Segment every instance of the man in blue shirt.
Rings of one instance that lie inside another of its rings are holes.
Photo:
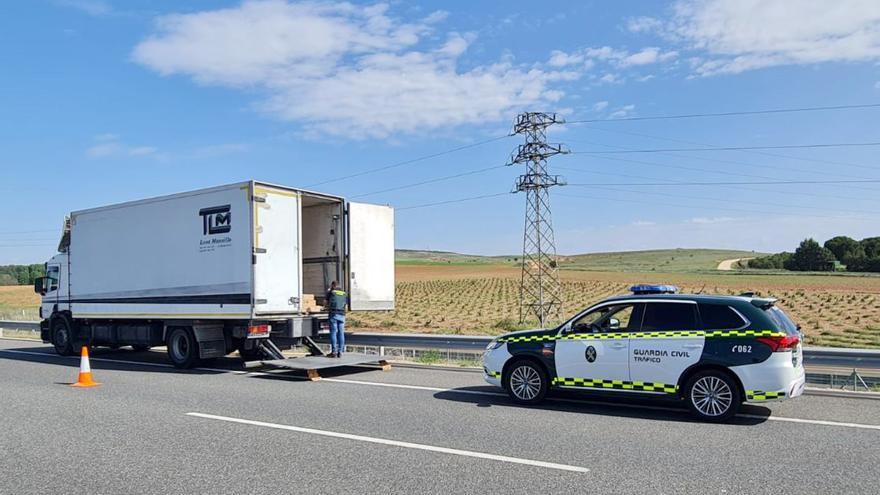
[[[344,336],[345,314],[348,297],[345,291],[339,288],[337,281],[333,281],[326,296],[326,306],[329,312],[331,351],[328,357],[335,358],[340,358],[344,350]]]

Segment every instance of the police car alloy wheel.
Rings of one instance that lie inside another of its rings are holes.
[[[511,365],[504,379],[504,385],[508,393],[514,401],[524,404],[534,404],[540,402],[546,395],[548,388],[548,378],[546,372],[539,366],[530,361],[519,361]]]
[[[735,415],[742,400],[738,388],[734,382],[727,374],[716,371],[704,371],[696,374],[689,379],[685,392],[685,398],[691,411],[700,419],[711,421],[724,421]]]

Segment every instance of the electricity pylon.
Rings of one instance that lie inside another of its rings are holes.
[[[526,193],[526,208],[523,241],[522,274],[520,293],[520,323],[525,320],[527,312],[533,313],[543,328],[550,317],[560,317],[562,310],[562,288],[559,280],[554,235],[551,215],[549,189],[554,186],[566,184],[563,178],[547,173],[547,159],[553,155],[570,153],[563,145],[546,143],[546,130],[551,125],[564,122],[555,115],[537,112],[527,112],[517,116],[512,133],[525,135],[525,142],[512,154],[509,165],[526,164],[526,173],[517,178],[514,190]]]

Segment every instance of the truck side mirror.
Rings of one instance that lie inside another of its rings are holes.
[[[41,295],[45,295],[46,291],[46,277],[37,277],[34,281],[34,292]]]

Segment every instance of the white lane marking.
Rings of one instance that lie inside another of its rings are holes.
[[[590,470],[583,467],[491,454],[480,452],[456,449],[366,436],[279,424],[194,412],[188,412],[186,415],[195,417],[271,428],[323,436],[392,446],[433,452],[519,464],[573,472],[586,473]]]
[[[388,383],[332,378],[323,378],[321,382],[330,382],[368,386],[417,390],[424,391],[502,397],[506,397],[507,393],[455,389]],[[876,425],[795,418],[776,416],[765,416],[745,414],[741,413],[736,417],[786,422],[876,430],[880,430],[880,425]],[[586,404],[607,407],[615,407],[687,413],[686,409],[659,406],[606,402],[561,398],[548,398],[547,401],[580,404]],[[260,372],[212,368],[193,368],[196,370],[256,376],[273,376],[291,380],[306,381],[306,378]],[[90,358],[90,360],[127,364],[168,368],[175,367],[169,364],[110,359],[104,358]],[[59,356],[44,352],[25,351],[9,349],[0,349],[0,352],[7,352],[56,358],[80,359],[78,356]]]
[[[853,423],[837,422],[821,420],[804,419],[796,418],[772,416],[766,418],[762,416],[746,414],[739,414],[738,417],[765,419],[776,421],[799,423],[843,427],[856,428],[863,429],[880,430],[880,425],[872,425]]]

